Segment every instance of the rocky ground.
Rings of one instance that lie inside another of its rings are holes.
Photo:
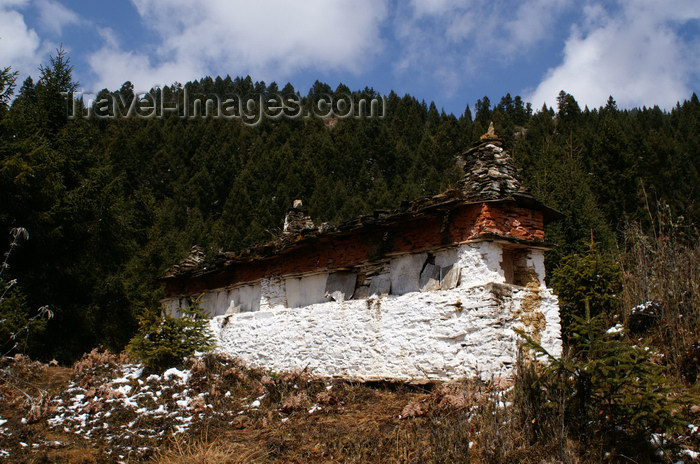
[[[170,369],[160,374],[146,372],[143,367],[121,356],[95,350],[70,368],[38,363],[21,356],[3,361],[0,385],[0,462],[26,463],[115,463],[158,462],[162,463],[311,462],[456,462],[538,462],[554,452],[551,444],[540,448],[518,445],[518,433],[507,426],[511,387],[471,383],[414,386],[393,384],[361,384],[318,379],[301,372],[277,375],[246,367],[234,359],[210,355],[190,360],[182,369]],[[700,432],[692,423],[685,432],[673,438],[673,454],[669,437],[657,436],[661,462],[692,462],[696,459]]]

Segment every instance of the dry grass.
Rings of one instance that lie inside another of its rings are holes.
[[[623,314],[627,327],[639,328],[638,333],[650,337],[663,355],[663,363],[671,367],[672,371],[692,383],[698,378],[700,365],[700,270],[700,242],[697,230],[678,221],[674,222],[662,207],[652,236],[645,234],[638,223],[629,223],[625,231],[622,256],[623,272]],[[644,315],[632,309],[644,306],[649,308]]]
[[[472,381],[420,386],[387,383],[367,384],[317,379],[301,371],[277,375],[257,369],[250,369],[233,359],[209,355],[187,363],[193,375],[186,387],[192,399],[205,392],[206,404],[201,415],[196,414],[189,430],[184,434],[139,438],[135,432],[142,430],[166,430],[167,425],[133,413],[123,414],[112,405],[109,430],[131,429],[130,437],[113,433],[111,441],[105,434],[94,433],[88,440],[62,428],[50,428],[45,421],[22,424],[19,419],[24,413],[10,417],[7,406],[0,401],[0,416],[11,421],[12,437],[0,436],[0,449],[10,449],[13,458],[2,461],[29,463],[57,462],[69,464],[86,463],[147,462],[163,464],[232,463],[435,463],[455,462],[476,463],[552,463],[603,462],[605,450],[584,446],[585,441],[568,436],[561,422],[561,407],[537,395],[535,366],[523,367],[514,385]],[[97,352],[82,360],[81,369],[75,368],[69,382],[84,382],[83,395],[100,397],[105,371],[104,364],[119,363],[114,355]],[[40,448],[21,448],[20,442],[43,444]],[[261,398],[259,408],[246,408],[255,398]],[[176,390],[163,387],[163,396],[170,396]],[[140,453],[133,452],[147,446],[151,451]],[[154,388],[153,380],[144,383]],[[64,377],[64,389],[69,380]]]
[[[52,365],[45,364],[34,361],[23,355],[18,354],[13,357],[0,359],[0,397],[5,406],[7,406],[5,417],[25,417],[30,424],[45,418],[50,411],[49,398],[60,389],[69,376],[69,370]]]
[[[126,353],[119,354],[115,354],[101,347],[94,349],[88,353],[84,354],[81,359],[74,364],[73,368],[74,374],[79,375],[89,371],[93,376],[96,372],[104,370],[107,373],[122,364],[134,362]]]
[[[196,440],[179,437],[171,439],[165,451],[158,451],[151,461],[158,464],[244,464],[256,462],[265,456],[266,452],[247,449],[243,446],[219,441],[208,441],[207,437],[203,436]]]

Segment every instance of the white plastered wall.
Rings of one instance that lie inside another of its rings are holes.
[[[530,290],[499,284],[486,284],[467,288],[458,288],[446,291],[420,292],[310,305],[302,308],[279,307],[269,310],[212,318],[210,326],[219,339],[219,351],[244,359],[249,365],[276,371],[306,369],[315,375],[362,380],[377,380],[388,379],[410,381],[448,380],[476,376],[486,379],[511,376],[517,356],[518,344],[523,341],[514,329],[527,329],[517,315]],[[539,293],[540,301],[537,311],[544,314],[547,325],[541,336],[542,344],[554,355],[561,353],[557,299],[548,291]]]
[[[208,292],[202,299],[202,305],[213,316],[210,325],[218,341],[218,350],[241,358],[251,365],[277,371],[307,369],[317,375],[365,380],[391,379],[413,381],[456,379],[471,376],[486,378],[511,375],[521,338],[514,329],[522,329],[537,336],[545,349],[555,356],[561,352],[559,312],[556,296],[544,285],[544,254],[542,250],[531,249],[525,264],[536,273],[540,281],[539,288],[526,288],[507,285],[501,263],[503,257],[501,244],[489,240],[436,251],[432,257],[444,288],[430,291],[419,291],[418,284],[428,253],[397,256],[390,262],[391,294],[358,299],[334,301],[325,291],[328,274],[266,279],[251,285]],[[173,309],[183,302],[176,299],[164,302]],[[536,327],[531,322],[541,319],[545,321]]]

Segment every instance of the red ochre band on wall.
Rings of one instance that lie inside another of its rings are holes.
[[[537,245],[548,247],[544,240],[544,217],[542,212],[520,206],[513,199],[473,204],[459,204],[394,220],[388,223],[370,225],[342,233],[320,234],[292,245],[279,253],[231,263],[221,268],[195,276],[173,276],[166,279],[165,298],[199,293],[208,290],[257,281],[265,277],[295,275],[314,272],[348,269],[364,263],[378,261],[393,255],[433,250],[469,241],[483,239],[500,239],[517,243],[527,242],[529,246]]]

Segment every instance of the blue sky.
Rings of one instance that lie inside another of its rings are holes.
[[[599,107],[612,95],[621,108],[658,105],[668,109],[700,89],[700,0],[621,0],[617,1],[521,0],[517,2],[464,0],[255,0],[142,0],[120,1],[73,0],[0,0],[0,64],[37,78],[37,69],[62,42],[74,66],[74,77],[87,92],[119,88],[123,82],[130,79],[138,90],[215,75],[250,75],[254,80],[275,81],[282,87],[288,81],[304,94],[316,79],[334,86],[341,82],[353,89],[372,87],[379,92],[407,93],[457,115],[486,95],[495,103],[505,94],[520,95],[537,109],[545,102],[552,106],[560,89],[573,94],[581,106]]]

